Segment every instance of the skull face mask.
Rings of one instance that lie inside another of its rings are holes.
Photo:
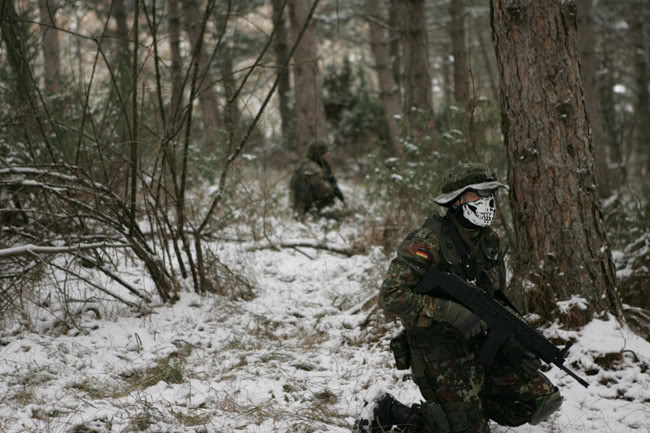
[[[479,199],[462,205],[462,212],[465,219],[475,225],[481,227],[488,227],[492,222],[496,213],[494,193],[486,197],[482,197]]]

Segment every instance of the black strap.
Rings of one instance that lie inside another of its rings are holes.
[[[448,220],[443,228],[449,235],[461,260],[462,265],[466,280],[471,281],[476,281],[478,276],[476,266],[476,247],[473,252],[467,244],[467,243],[462,237],[454,221]],[[477,244],[478,247],[481,240],[480,237]],[[484,235],[482,232],[480,236]]]

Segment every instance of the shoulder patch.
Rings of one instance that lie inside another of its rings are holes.
[[[428,260],[430,256],[427,252],[416,248],[415,255],[426,260]]]

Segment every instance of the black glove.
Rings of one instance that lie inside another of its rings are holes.
[[[531,376],[535,376],[538,370],[541,368],[542,364],[541,360],[536,357],[533,353],[527,350],[523,350],[520,366],[525,373]]]
[[[342,202],[344,203],[345,202],[344,197],[342,192],[337,185],[334,190],[334,196],[338,198]]]
[[[453,301],[448,301],[448,304],[443,313],[440,314],[439,318],[455,327],[466,339],[469,339],[485,332],[488,330],[487,324],[465,307]]]

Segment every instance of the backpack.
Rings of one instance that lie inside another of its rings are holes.
[[[313,194],[309,180],[304,171],[304,165],[302,165],[297,169],[295,170],[290,180],[291,199],[292,205],[294,208],[300,211],[305,212],[311,208],[314,199]]]

